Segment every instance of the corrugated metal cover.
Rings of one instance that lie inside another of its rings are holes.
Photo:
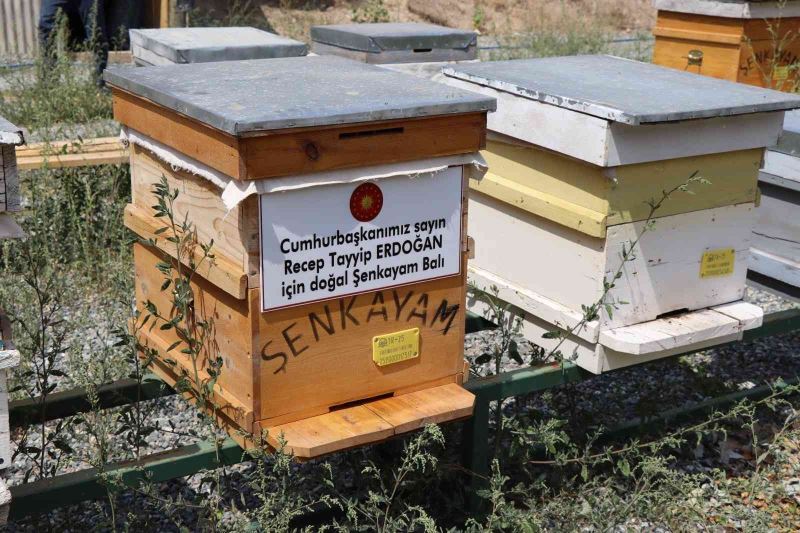
[[[466,49],[477,44],[477,32],[429,24],[413,23],[366,23],[364,24],[352,24],[315,26],[311,28],[311,36],[313,41],[348,49],[364,52],[379,53],[383,51],[405,51],[417,49]]]
[[[495,99],[426,80],[334,56],[310,57],[206,63],[137,68],[116,67],[106,70],[105,78],[108,83],[233,135],[275,129],[332,125],[495,110]]]
[[[129,30],[132,45],[148,50],[175,63],[192,63],[302,56],[308,52],[304,43],[283,37],[251,27],[214,27],[212,28],[186,28],[140,29]]]
[[[547,58],[466,64],[448,67],[443,70],[445,75],[519,96],[612,121],[634,125],[726,116],[800,108],[800,96],[721,80],[635,61],[609,56],[598,55]]]

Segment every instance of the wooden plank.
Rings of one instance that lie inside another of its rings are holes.
[[[682,348],[700,342],[735,334],[743,331],[742,324],[734,318],[712,310],[704,309],[670,317],[601,332],[599,341],[602,345],[615,351],[636,355],[645,355],[676,348]]]
[[[215,255],[213,262],[207,260],[201,264],[197,273],[221,289],[238,299],[243,300],[247,294],[247,275],[237,263],[212,249]],[[159,235],[155,231],[168,226],[163,218],[157,219],[151,216],[144,210],[130,203],[125,209],[124,216],[124,225],[144,239],[153,239],[161,249],[177,260],[177,254],[173,246],[165,241],[166,236],[170,236],[169,232]],[[193,251],[195,263],[199,263],[202,257],[202,252],[197,246]],[[189,257],[184,257],[183,261],[184,265],[189,266]]]
[[[486,114],[482,113],[450,115],[323,128],[303,128],[247,138],[241,141],[246,173],[242,179],[256,179],[297,174],[415,160],[433,157],[476,152],[485,145]]]
[[[262,422],[258,423],[268,433],[267,442],[274,448],[278,448],[281,435],[288,443],[286,451],[302,459],[312,458],[347,449],[386,440],[394,435],[394,430],[391,425],[364,406],[357,406],[305,419],[274,426],[267,426]]]
[[[213,242],[213,251],[216,255],[225,257],[241,271],[248,277],[247,286],[251,289],[260,285],[258,200],[256,195],[249,197],[229,211],[221,199],[221,189],[205,179],[180,170],[175,170],[168,164],[144,148],[134,145],[131,150],[132,203],[152,217],[155,200],[152,188],[165,177],[171,190],[178,189],[179,193],[172,207],[177,220],[189,220],[194,226],[199,241],[206,244]],[[238,297],[244,298],[237,289]]]
[[[796,262],[755,248],[751,248],[751,254],[749,268],[753,271],[796,287],[800,287],[800,262]]]
[[[60,140],[48,142],[32,143],[16,147],[16,151],[17,157],[27,157],[38,156],[50,153],[56,154],[65,153],[86,153],[91,152],[106,151],[114,149],[124,150],[125,147],[119,137],[102,137],[100,138],[91,138],[79,140]]]
[[[237,139],[212,128],[208,127],[165,108],[121,90],[112,87],[114,114],[115,119],[121,123],[158,141],[176,149],[189,157],[198,160],[227,175],[239,179],[244,179],[243,165],[239,155],[239,144]]]
[[[648,201],[660,198],[663,192],[683,184],[694,172],[710,181],[711,185],[694,184],[691,189],[694,194],[677,193],[662,206],[658,216],[664,216],[755,201],[758,175],[763,150],[757,149],[622,166],[605,169],[528,144],[507,142],[497,138],[489,138],[486,149],[482,152],[491,170],[483,180],[469,183],[473,189],[535,214],[595,237],[605,237],[607,226],[642,220],[649,215]]]
[[[268,443],[277,448],[281,436],[286,439],[289,452],[302,459],[308,459],[359,446],[380,442],[400,434],[409,432],[434,423],[440,424],[469,417],[472,413],[474,402],[474,395],[455,383],[365,403],[306,419],[268,427],[262,422],[258,423],[268,432]]]
[[[228,135],[146,100],[113,88],[115,118],[125,125],[173,148],[235,179],[250,180],[421,159],[432,157],[476,152],[485,145],[485,117],[483,113],[448,115],[320,128],[298,128],[266,132],[240,139]]]
[[[800,192],[768,184],[762,184],[762,205],[757,211],[757,220],[753,233],[753,247],[759,250],[785,259],[794,263],[800,263]]]
[[[12,455],[11,451],[10,440],[9,412],[8,407],[9,395],[7,379],[7,370],[0,370],[0,469],[4,469],[11,465],[11,459]]]
[[[369,402],[363,405],[368,409],[390,424],[394,429],[396,434],[409,432],[423,427],[430,424],[440,424],[469,417],[473,411],[475,396],[456,383],[424,389],[411,393]]]
[[[238,300],[199,276],[195,276],[191,284],[195,299],[194,308],[197,320],[213,320],[214,327],[206,347],[198,361],[198,369],[203,377],[211,359],[223,358],[223,367],[216,384],[224,398],[231,404],[240,406],[248,412],[253,413],[253,401],[254,377],[252,373],[252,359],[255,355],[253,341],[249,326],[250,320],[249,300]],[[171,316],[172,302],[169,289],[162,291],[163,276],[156,266],[157,262],[170,259],[167,255],[138,243],[134,247],[136,303],[139,311],[146,315],[145,303],[151,301],[164,316]],[[157,348],[164,349],[178,340],[173,328],[165,331],[159,329],[162,323],[158,320],[146,337],[157,344]],[[180,348],[169,352],[169,357],[193,374],[193,366],[186,355],[180,353]]]
[[[123,150],[114,150],[105,152],[94,152],[75,154],[69,154],[61,155],[55,154],[36,157],[19,158],[19,168],[22,170],[34,170],[42,168],[68,168],[92,166],[127,164],[129,157],[127,151]]]

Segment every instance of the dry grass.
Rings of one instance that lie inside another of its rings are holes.
[[[596,32],[609,33],[649,30],[654,22],[655,12],[649,0],[427,0],[425,10],[447,20],[437,21],[455,27],[477,27],[482,33],[492,35],[505,35],[522,32],[546,31],[551,33],[583,26]],[[273,0],[262,4],[262,10],[272,27],[279,33],[300,40],[307,41],[311,25],[345,23],[351,22],[353,10],[362,4],[363,0]],[[409,9],[408,0],[383,0],[392,21],[426,21],[426,17]],[[456,10],[447,8],[455,2],[460,5],[473,4],[465,11],[473,13],[468,20]]]

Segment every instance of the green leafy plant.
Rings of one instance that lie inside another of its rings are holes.
[[[352,10],[351,17],[352,22],[357,23],[378,23],[390,21],[390,15],[388,10],[385,6],[383,0],[366,0]]]

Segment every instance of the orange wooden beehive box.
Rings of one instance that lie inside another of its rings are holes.
[[[781,6],[776,2],[738,0],[653,0],[659,13],[654,31],[655,43],[653,62],[660,65],[732,81],[791,92],[797,92],[797,62],[800,55],[800,1],[790,0]]]
[[[154,216],[152,187],[164,177],[179,194],[173,207],[176,217],[192,220],[200,243],[214,241],[215,264],[200,269],[192,282],[196,319],[214,317],[214,331],[200,361],[203,372],[216,357],[224,362],[212,396],[218,422],[245,446],[268,432],[267,442],[275,447],[281,434],[297,457],[311,457],[384,439],[432,423],[469,417],[474,397],[462,388],[465,285],[466,217],[464,197],[469,176],[482,168],[477,152],[485,143],[486,112],[495,105],[492,99],[339,58],[310,57],[113,70],[105,75],[114,95],[114,112],[131,144],[132,202],[126,210],[125,223],[141,237],[155,239],[158,245],[135,244],[136,300],[141,310],[149,300],[161,310],[171,308],[170,292],[160,289],[164,278],[155,265],[172,252],[158,230],[165,222]],[[173,330],[137,329],[140,342],[158,351],[154,370],[169,383],[191,374],[192,362],[176,350],[165,353],[176,339]]]

